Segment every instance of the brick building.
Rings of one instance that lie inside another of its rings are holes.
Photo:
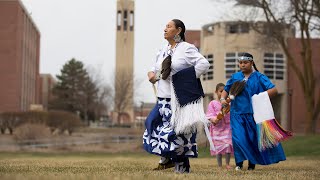
[[[290,92],[288,100],[288,112],[290,121],[290,128],[293,132],[298,133],[303,133],[305,129],[306,123],[305,125],[306,118],[305,118],[307,110],[305,104],[304,97],[301,85],[295,73],[292,68],[288,64],[288,91]],[[313,69],[316,76],[315,77],[317,82],[316,83],[317,91],[316,89],[316,93],[319,99],[320,93],[319,95],[320,83],[320,63],[319,59],[320,55],[320,39],[314,39],[311,41],[312,53],[312,57]],[[290,52],[295,58],[299,68],[302,69],[302,62],[300,58],[301,43],[299,38],[288,38],[288,44]],[[316,130],[319,134],[320,130],[320,117],[318,117]]]
[[[39,82],[39,61],[40,39],[40,33],[25,7],[20,0],[0,0],[0,81],[2,85],[0,87],[0,112],[7,111],[25,111],[29,109],[31,104],[38,104]]]
[[[53,99],[52,89],[56,83],[56,81],[51,74],[40,74],[40,85],[39,100],[39,104],[41,104],[42,105],[44,110],[48,110],[48,105],[49,101]]]
[[[194,46],[198,48],[199,52],[200,51],[200,47],[201,31],[199,30],[186,30],[185,34],[186,42],[193,44]]]

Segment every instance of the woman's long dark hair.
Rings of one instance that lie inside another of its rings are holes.
[[[253,66],[255,70],[255,71],[259,72],[256,66],[254,60],[253,62]]]
[[[180,33],[179,34],[182,40],[185,41],[185,33],[186,29],[184,24],[181,20],[177,19],[176,19],[171,20],[175,23],[176,28],[180,28],[179,27],[182,29]]]

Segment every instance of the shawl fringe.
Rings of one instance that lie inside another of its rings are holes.
[[[204,123],[207,124],[203,106],[203,98],[202,96],[196,100],[193,101],[183,106],[180,106],[172,84],[171,85],[171,105],[172,111],[171,124],[174,128],[176,134],[185,134],[196,133],[198,128],[198,130],[199,130],[203,128]]]

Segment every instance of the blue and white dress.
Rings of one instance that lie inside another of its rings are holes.
[[[143,145],[145,150],[150,153],[165,157],[171,158],[173,161],[178,162],[185,161],[185,158],[190,157],[198,157],[196,138],[196,133],[177,135],[170,123],[170,119],[172,114],[170,101],[171,99],[171,79],[172,75],[183,69],[194,66],[197,78],[208,71],[210,65],[208,61],[200,54],[195,46],[185,42],[181,42],[173,49],[171,69],[171,74],[167,80],[159,79],[157,86],[157,96],[158,98],[157,103],[145,121],[146,129],[143,135]],[[155,64],[151,70],[155,73],[161,70],[162,61],[168,56],[167,52],[171,46],[167,45],[161,49],[157,55]]]
[[[149,115],[146,121],[146,129],[143,136],[143,142],[144,148],[147,152],[165,157],[169,157],[175,159],[179,159],[179,156],[193,157],[197,157],[197,152],[196,135],[195,133],[186,135],[178,135],[174,132],[173,128],[170,124],[171,112],[170,98],[159,98],[156,105]]]
[[[236,162],[237,163],[247,160],[254,164],[258,164],[265,165],[276,163],[286,160],[284,152],[280,143],[275,147],[266,149],[265,151],[260,152],[258,148],[258,141],[256,128],[256,124],[253,117],[253,110],[252,105],[251,98],[254,94],[258,94],[267,90],[275,87],[275,85],[263,74],[259,72],[255,71],[248,78],[244,90],[238,95],[235,98],[231,103],[230,116],[230,121],[232,132],[232,141],[234,150],[234,154]],[[234,82],[243,80],[245,77],[242,72],[237,72],[228,80],[224,90],[229,93],[230,88]]]

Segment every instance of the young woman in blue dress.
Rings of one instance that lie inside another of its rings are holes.
[[[248,170],[255,170],[255,164],[266,165],[277,163],[286,159],[284,152],[280,143],[272,148],[268,148],[263,151],[259,151],[256,124],[254,120],[251,98],[254,94],[258,94],[266,90],[270,98],[277,94],[277,90],[275,86],[268,78],[268,77],[258,71],[254,63],[253,56],[248,53],[243,53],[238,60],[241,71],[234,73],[230,79],[228,80],[223,92],[220,100],[223,105],[227,105],[226,98],[228,97],[231,86],[236,82],[245,80],[245,86],[241,93],[237,95],[231,103],[230,114],[230,118],[232,133],[232,140],[236,165],[236,170],[243,170],[243,160],[249,160]]]

